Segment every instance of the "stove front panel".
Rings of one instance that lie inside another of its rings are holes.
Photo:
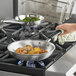
[[[76,45],[72,45],[74,46],[67,52],[57,61],[51,66],[47,69],[46,73],[46,76],[47,76],[48,72],[47,74],[48,71],[49,73],[49,75],[48,76],[50,76],[52,73],[52,76],[55,76],[56,73],[56,76],[57,76],[58,73],[58,76],[76,76],[76,64],[75,66],[76,62]]]
[[[31,75],[26,75],[15,73],[8,72],[2,71],[0,71],[0,76],[29,76]]]

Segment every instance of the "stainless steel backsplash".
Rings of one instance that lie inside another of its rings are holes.
[[[13,0],[0,0],[0,19],[1,17],[4,18],[13,18]]]
[[[59,24],[63,23],[65,19],[69,19],[72,13],[73,6],[74,4],[74,0],[19,0],[19,7],[18,12],[19,16],[21,14],[39,14],[44,16],[46,21],[49,21],[55,23],[59,23]]]

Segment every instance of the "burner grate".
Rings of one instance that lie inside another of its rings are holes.
[[[3,27],[0,31],[0,70],[4,70],[5,71],[18,73],[31,75],[34,76],[45,76],[45,70],[49,67],[65,54],[68,49],[70,49],[75,43],[76,45],[76,42],[70,43],[65,43],[64,45],[60,45],[57,40],[56,42],[51,41],[55,44],[56,48],[56,49],[50,57],[44,60],[38,62],[36,61],[30,61],[32,62],[28,61],[18,60],[10,55],[9,54],[7,48],[8,44],[12,43],[14,41],[26,39],[30,39],[41,40],[47,40],[39,33],[41,32],[47,36],[48,39],[49,37],[50,39],[51,33],[52,35],[55,30],[55,28],[57,25],[49,23],[50,24],[48,24],[44,26],[35,27],[31,27],[29,31],[28,27],[24,27],[20,25],[11,25]],[[39,75],[36,75],[37,74]]]
[[[25,61],[21,60],[19,62],[18,60],[18,64],[19,66],[23,66],[23,65],[27,67],[34,68],[38,67],[39,64],[40,67],[44,67],[45,65],[46,64],[42,61],[26,61],[26,64]]]

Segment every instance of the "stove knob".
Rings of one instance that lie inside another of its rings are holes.
[[[76,72],[74,72],[73,75],[76,76]]]

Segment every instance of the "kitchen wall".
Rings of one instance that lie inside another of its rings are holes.
[[[23,0],[18,0],[19,2],[19,14],[18,12],[19,16],[21,14],[32,14],[30,13],[35,14],[40,14],[44,16],[46,21],[50,21],[54,23],[57,23],[62,22],[62,18],[63,20],[62,15],[64,15],[65,9],[64,9],[66,5],[66,4],[58,2],[55,0],[45,0],[47,1],[41,0],[36,0],[32,1],[32,0],[31,1]],[[38,1],[40,2],[37,2]],[[51,12],[51,10],[52,10],[52,11]],[[60,22],[60,20],[61,20],[61,21]]]
[[[75,19],[76,21],[76,0],[75,0],[75,4],[73,8],[72,15],[73,20],[74,18],[73,24],[75,22],[76,23]]]
[[[19,15],[24,14],[25,14],[25,3],[22,3],[26,0],[18,0],[18,13]]]
[[[13,0],[0,0],[0,17],[7,18],[12,18],[13,16]]]
[[[18,4],[19,4],[19,11],[18,12],[19,12],[19,14],[24,14],[25,13],[25,8],[22,7],[25,7],[25,5],[22,6],[21,3],[22,3],[22,1],[24,2],[25,0],[18,0],[19,2]],[[75,4],[73,8],[72,14],[76,14],[76,0],[75,0]],[[66,2],[67,0],[59,0],[59,1],[63,1]],[[71,1],[69,0],[69,1]],[[23,8],[23,9],[22,9]]]
[[[74,0],[58,0],[58,1],[61,1],[61,3],[56,3],[57,0],[47,0],[45,1],[47,3],[47,2],[50,3],[49,1],[51,1],[51,4],[53,4],[55,6],[57,5],[57,6],[60,6],[60,7],[58,7],[56,10],[55,8],[51,9],[52,7],[50,9],[45,6],[44,6],[41,8],[41,5],[39,5],[35,3],[34,5],[33,2],[28,3],[27,0],[18,0],[19,1],[18,6],[20,7],[18,8],[18,13],[20,16],[21,14],[25,14],[26,13],[27,14],[28,12],[31,12],[30,7],[29,6],[31,6],[31,9],[34,8],[34,10],[33,11],[36,11],[37,13],[40,12],[40,15],[42,13],[42,14],[45,14],[46,13],[46,15],[48,14],[48,15],[51,15],[49,16],[50,18],[47,18],[46,20],[48,19],[49,20],[52,21],[52,22],[55,21],[56,23],[63,22],[65,19],[69,19],[69,17],[71,17],[71,14],[69,13],[71,11],[71,6],[72,6]],[[75,1],[75,5],[74,4],[73,11],[72,11],[72,14],[76,14],[76,9],[75,9],[75,6],[76,6],[76,1]],[[64,14],[64,11],[66,10],[66,6],[65,6],[67,2],[69,2],[69,6],[67,8],[69,9],[67,10],[66,14]],[[40,1],[40,2],[43,2],[44,0],[35,0],[35,1]],[[55,4],[53,4],[53,1],[55,1]],[[52,13],[54,11],[53,15],[52,15]],[[49,11],[51,9],[52,11]],[[50,16],[52,15],[52,18]],[[60,11],[58,9],[60,9]],[[47,9],[44,8],[47,8]],[[27,11],[27,12],[24,11]],[[35,7],[34,6],[35,5]],[[62,7],[60,8],[60,7]],[[37,11],[37,10],[39,10]],[[46,12],[46,11],[48,11]],[[55,12],[56,11],[56,13]],[[52,12],[50,13],[50,12]],[[58,14],[58,13],[60,13]],[[66,2],[66,3],[65,3]],[[37,6],[36,6],[37,5]],[[61,9],[62,8],[62,9]],[[64,8],[65,8],[65,9]],[[43,10],[43,11],[42,10]],[[45,10],[46,10],[46,11]],[[42,11],[42,12],[41,12]],[[54,14],[55,13],[55,14]],[[54,15],[54,16],[53,16]],[[56,16],[55,16],[56,15]]]
[[[75,1],[75,3],[73,9],[72,14],[76,14],[76,0]]]
[[[13,0],[0,0],[0,17],[11,18],[13,17]],[[25,5],[21,6],[20,3],[25,0],[18,0],[19,2],[19,12],[18,10],[19,14],[24,14],[25,12],[25,8],[22,9],[22,7],[25,7]],[[72,14],[76,14],[76,0],[75,0],[75,4],[73,9]],[[65,1],[66,1],[67,0],[65,0]]]

